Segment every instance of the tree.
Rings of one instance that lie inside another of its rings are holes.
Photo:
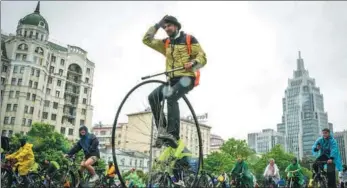
[[[212,152],[211,154],[207,156],[207,157],[204,161],[204,170],[205,170],[212,173],[219,174],[222,172],[230,172],[233,167],[234,161],[235,163],[235,158],[228,154],[223,152]]]
[[[231,138],[220,147],[221,151],[230,155],[235,158],[240,155],[241,157],[246,158],[247,158],[252,155],[255,154],[254,151],[249,148],[245,140],[237,140],[233,138]]]

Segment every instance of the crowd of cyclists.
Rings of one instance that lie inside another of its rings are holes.
[[[313,177],[305,177],[297,158],[293,158],[285,170],[286,174],[284,178],[280,176],[280,170],[276,164],[275,159],[271,158],[263,173],[264,178],[263,182],[257,182],[254,174],[249,169],[246,160],[240,156],[237,157],[237,160],[233,168],[230,172],[223,172],[218,176],[213,177],[212,181],[215,186],[224,187],[229,187],[233,186],[240,187],[257,187],[261,186],[272,187],[316,187],[315,183],[325,183],[327,187],[346,187],[347,183],[347,165],[342,165],[335,139],[332,136],[329,129],[322,129],[322,136],[313,144],[312,151],[316,158],[312,166]],[[61,168],[61,165],[54,161],[44,158],[40,165],[36,162],[33,150],[33,145],[26,140],[25,136],[19,139],[20,147],[17,151],[11,154],[4,155],[4,150],[9,148],[2,144],[2,148],[1,158],[13,163],[12,169],[20,177],[24,188],[33,187],[33,178],[29,174],[38,172],[41,167],[45,170],[44,177],[42,181],[43,188]],[[83,126],[79,129],[80,139],[70,151],[64,156],[69,158],[76,154],[79,150],[83,150],[84,154],[84,158],[79,166],[78,174],[82,177],[84,169],[87,169],[90,175],[88,183],[100,182],[100,176],[103,176],[102,180],[109,186],[119,186],[115,169],[113,162],[109,161],[107,168],[102,173],[103,175],[97,173],[93,166],[99,159],[100,153],[98,149],[98,140],[93,134],[89,133],[87,127]],[[129,175],[125,178],[128,187],[146,187],[146,182],[138,176],[135,169],[132,169]],[[339,171],[339,182],[337,186],[336,182],[335,174],[336,170]],[[11,179],[7,185],[2,184],[2,187],[11,187],[14,179]],[[64,184],[64,187],[71,187],[71,183],[66,181],[64,182],[59,182]],[[171,177],[178,182],[183,178],[178,176]],[[6,182],[2,171],[2,182]],[[324,176],[326,182],[320,182]],[[6,169],[2,162],[2,170]],[[324,187],[324,185],[320,184],[320,187]],[[228,179],[231,175],[231,180]]]

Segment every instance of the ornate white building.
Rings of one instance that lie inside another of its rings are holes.
[[[9,35],[1,34],[1,58],[0,71],[1,81],[0,86],[1,94],[0,98],[1,102],[0,122],[2,134],[25,133],[30,130],[32,123],[37,122],[45,122],[55,126],[55,130],[65,135],[70,139],[78,138],[78,130],[80,125],[85,125],[90,128],[92,123],[93,107],[91,104],[91,99],[92,87],[95,64],[87,58],[87,52],[81,48],[76,46],[62,46],[49,41],[49,27],[48,23],[40,13],[40,3],[39,1],[34,12],[19,20],[16,32],[16,35]]]

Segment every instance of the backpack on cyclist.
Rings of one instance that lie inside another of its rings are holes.
[[[192,49],[191,42],[191,35],[186,34],[186,43],[188,51],[188,54],[190,57]],[[198,71],[195,71],[195,80],[194,85],[195,87],[199,85],[200,79],[200,70],[196,70]],[[170,41],[170,40],[168,37],[165,42],[165,49],[167,49],[169,45]]]

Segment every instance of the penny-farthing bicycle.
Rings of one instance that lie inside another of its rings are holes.
[[[116,168],[116,172],[123,188],[128,186],[124,176],[131,168],[140,169],[144,169],[150,173],[148,174],[153,174],[154,168],[152,168],[157,158],[165,148],[168,145],[166,144],[160,149],[152,147],[157,138],[158,130],[166,130],[166,127],[163,127],[163,119],[167,119],[169,118],[160,117],[160,122],[158,128],[155,125],[149,105],[143,105],[144,103],[148,103],[148,96],[152,90],[163,84],[165,85],[163,92],[166,92],[170,87],[170,83],[160,80],[147,80],[138,84],[128,92],[120,104],[117,111],[113,125],[112,134],[112,148],[113,160]],[[186,146],[192,153],[197,162],[197,169],[194,173],[195,179],[197,179],[200,168],[203,163],[202,139],[198,121],[194,109],[185,94],[179,101],[180,113],[181,120],[184,112],[189,113],[189,115],[193,120],[182,119],[180,130],[180,139],[182,139]],[[142,77],[143,80],[162,75],[168,76],[168,74],[179,70],[183,70],[183,68],[177,68],[172,70]],[[166,100],[164,99],[161,103],[161,116],[169,116],[171,115],[166,113]],[[125,155],[129,155],[129,153],[134,154],[135,152],[137,156],[142,155],[142,158],[126,159]],[[142,105],[142,111],[138,112],[135,108]],[[140,98],[140,102],[136,103],[130,101]],[[135,95],[139,95],[143,97],[134,98]],[[183,102],[187,105],[182,105]]]

